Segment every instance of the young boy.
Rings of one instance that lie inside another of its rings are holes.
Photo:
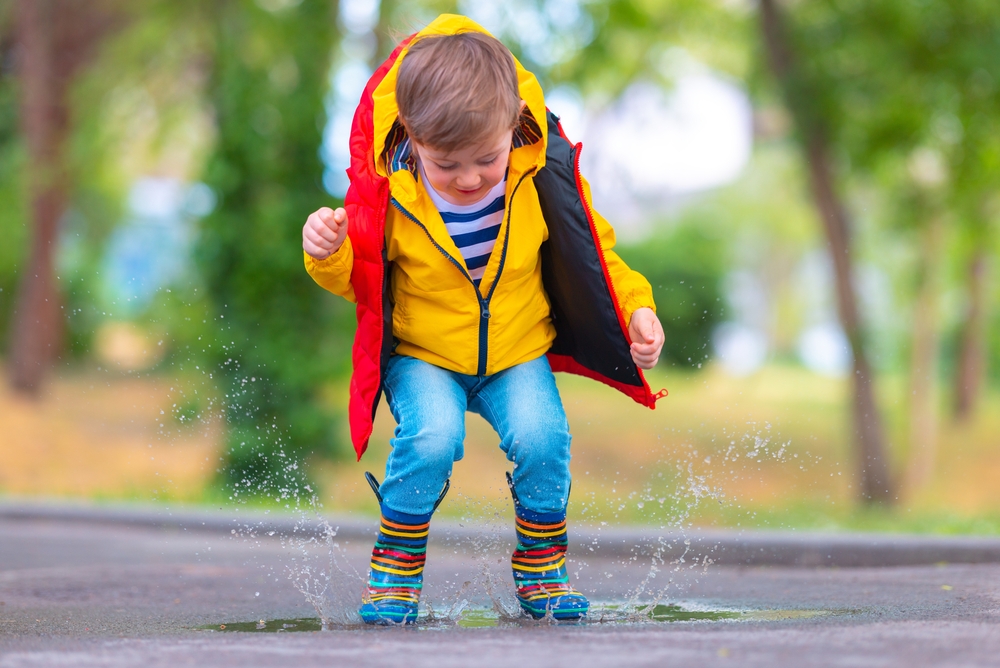
[[[589,601],[569,584],[566,563],[566,510],[570,487],[570,434],[552,370],[576,372],[606,382],[651,408],[662,394],[653,395],[640,370],[654,367],[664,340],[647,280],[627,267],[613,251],[614,232],[591,208],[588,187],[578,172],[578,150],[562,136],[557,118],[547,113],[539,84],[496,39],[465,17],[444,15],[404,42],[372,76],[356,112],[351,138],[351,184],[343,209],[322,208],[309,216],[302,233],[306,268],[319,285],[357,303],[358,330],[353,351],[350,414],[352,437],[359,459],[366,448],[382,390],[397,423],[382,485],[373,483],[383,516],[372,556],[368,590],[359,613],[367,623],[409,623],[416,619],[430,518],[446,491],[453,463],[463,457],[465,411],[480,413],[495,429],[514,473],[507,475],[515,505],[517,544],[512,560],[517,597],[524,611],[536,618],[577,619],[588,613]]]

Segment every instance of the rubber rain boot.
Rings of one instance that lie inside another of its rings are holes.
[[[417,620],[419,600],[423,584],[423,572],[425,561],[430,519],[450,487],[447,481],[431,513],[424,515],[412,515],[395,511],[385,506],[378,491],[379,484],[369,472],[365,474],[380,503],[381,513],[380,527],[372,553],[367,589],[359,613],[364,623],[385,625],[394,624],[412,624]]]
[[[540,619],[549,614],[556,620],[579,620],[589,612],[589,601],[569,584],[566,562],[566,554],[568,543],[566,527],[566,512],[536,513],[523,507],[514,491],[509,472],[508,479],[514,501],[516,517],[517,546],[512,556],[512,566],[517,598],[523,610],[533,618]]]

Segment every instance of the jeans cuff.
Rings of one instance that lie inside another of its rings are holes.
[[[565,508],[560,511],[550,512],[539,512],[528,509],[519,503],[515,503],[515,511],[518,517],[531,522],[548,523],[560,522],[565,520],[567,513]]]
[[[383,503],[380,506],[382,516],[391,521],[403,524],[424,524],[429,522],[434,512],[425,514],[417,515],[400,512],[392,509]]]

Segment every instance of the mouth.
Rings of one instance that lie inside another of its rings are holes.
[[[469,190],[461,189],[456,189],[458,192],[467,195],[469,195],[477,193],[482,188],[476,188],[474,189]]]

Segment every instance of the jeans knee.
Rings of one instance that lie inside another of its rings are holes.
[[[418,430],[402,429],[398,431],[386,467],[386,477],[380,489],[386,504],[395,510],[412,514],[425,514],[432,511],[434,501],[440,493],[445,480],[451,475],[453,463],[462,457],[462,446],[463,431],[446,422],[436,421],[429,423],[425,422]]]
[[[465,425],[463,414],[451,411],[438,411],[431,415],[426,416],[418,430],[419,438],[444,442],[460,442],[464,439]]]
[[[430,465],[436,465],[442,467],[450,467],[453,462],[461,458],[464,438],[464,419],[460,416],[449,416],[439,414],[424,422],[412,435],[410,439],[415,454]]]
[[[424,467],[450,471],[453,463],[462,458],[462,443],[453,441],[440,441],[435,439],[424,444],[418,449],[417,453]]]
[[[519,425],[510,431],[508,435],[508,453],[515,462],[524,463],[528,460],[535,458],[545,461],[568,461],[570,448],[571,438],[567,425],[556,420],[546,420],[527,424]]]

